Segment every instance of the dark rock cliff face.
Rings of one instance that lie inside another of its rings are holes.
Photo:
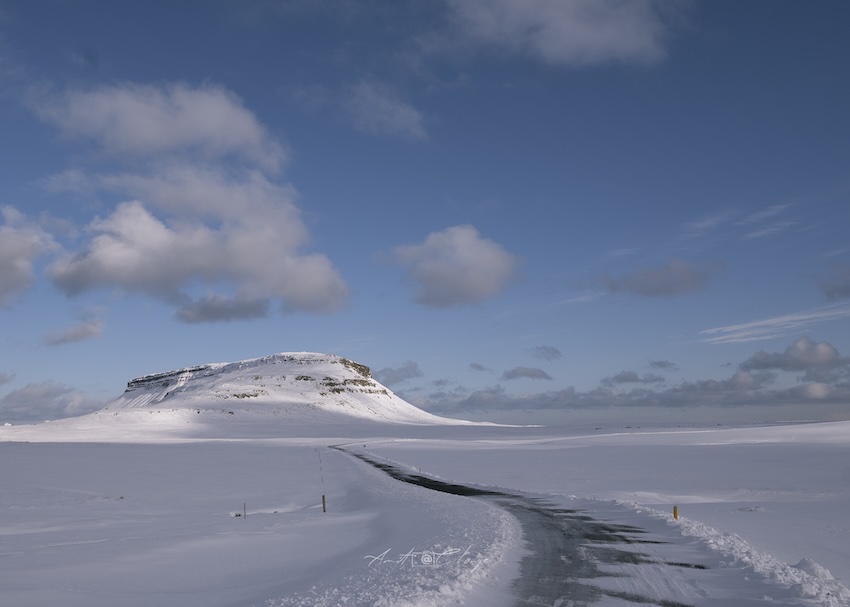
[[[176,384],[179,378],[185,374],[190,374],[196,377],[206,377],[216,374],[216,370],[212,369],[210,365],[204,365],[172,371],[142,376],[129,381],[127,385],[127,391],[150,388],[155,386],[164,388]]]
[[[182,382],[263,366],[279,364],[311,366],[320,363],[329,363],[338,364],[367,380],[371,380],[371,372],[369,367],[339,356],[305,353],[300,354],[276,354],[260,358],[230,363],[216,363],[196,366],[165,372],[141,376],[130,380],[127,385],[126,392],[154,388],[165,389]],[[350,383],[358,380],[343,379],[343,383]]]

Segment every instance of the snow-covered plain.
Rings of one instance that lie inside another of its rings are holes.
[[[233,369],[197,370],[141,383],[98,414],[28,426],[0,426],[0,560],[0,604],[13,606],[60,605],[74,607],[204,606],[463,605],[479,607],[515,604],[513,586],[528,550],[520,521],[491,501],[436,492],[395,480],[351,454],[394,463],[402,469],[458,482],[522,492],[610,523],[640,527],[652,541],[635,548],[648,559],[676,567],[624,563],[605,576],[583,582],[609,591],[594,605],[635,605],[634,594],[666,605],[850,605],[850,422],[731,428],[595,429],[504,427],[456,423],[413,413],[380,386],[343,380],[357,378],[358,368],[301,358],[297,381],[282,358]],[[323,391],[330,385],[379,390],[375,395],[337,390],[331,395],[346,413],[315,406],[316,392],[286,388],[289,404],[247,395],[246,381],[271,393],[270,375]],[[157,389],[160,396],[139,400],[141,392]],[[672,519],[673,505],[679,506],[680,520]]]

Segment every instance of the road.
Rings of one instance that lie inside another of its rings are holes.
[[[487,501],[510,512],[521,523],[528,551],[520,563],[520,575],[513,585],[516,607],[584,605],[615,603],[624,604],[657,605],[661,607],[695,607],[692,603],[672,599],[670,595],[693,596],[694,588],[681,586],[677,581],[682,579],[681,570],[705,569],[703,565],[680,562],[665,562],[644,549],[661,542],[652,539],[640,528],[598,520],[583,511],[560,508],[546,500],[516,493],[497,491],[441,481],[419,474],[414,474],[361,453],[340,449],[381,470],[397,480],[436,491]],[[615,584],[600,583],[613,577],[622,578]]]

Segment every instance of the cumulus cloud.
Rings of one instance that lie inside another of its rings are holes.
[[[830,278],[820,283],[820,289],[825,296],[830,299],[838,299],[850,297],[850,263],[836,263],[832,269],[832,274]]]
[[[602,385],[611,387],[616,385],[633,383],[638,384],[660,384],[666,381],[663,377],[653,374],[645,374],[641,377],[635,371],[623,371],[612,376],[601,379]]]
[[[409,361],[399,367],[391,368],[385,368],[374,372],[375,378],[382,384],[386,386],[391,386],[410,379],[423,376],[423,374],[416,362]]]
[[[64,255],[51,266],[49,272],[58,286],[70,295],[101,287],[119,287],[132,291],[139,291],[171,301],[182,301],[190,297],[182,291],[195,282],[234,285],[239,297],[249,301],[265,297],[281,298],[285,309],[321,312],[333,311],[341,305],[347,293],[347,287],[324,255],[300,255],[294,250],[298,243],[286,238],[294,229],[286,224],[287,212],[267,217],[248,216],[214,228],[198,223],[175,222],[172,227],[153,215],[139,201],[121,203],[112,215],[104,219],[95,219],[88,227],[95,235],[85,253]]]
[[[241,300],[227,297],[216,294],[212,294],[179,308],[176,312],[177,319],[185,323],[222,322],[260,318],[268,316],[269,308],[269,301],[265,299],[257,300]]]
[[[195,217],[226,221],[235,221],[249,214],[267,221],[277,217],[279,224],[274,227],[284,230],[281,236],[299,246],[306,241],[307,235],[295,202],[297,195],[291,185],[274,182],[257,170],[236,171],[189,163],[170,163],[167,167],[156,167],[155,171],[148,173],[123,173],[89,176],[88,181],[91,187],[146,201],[151,206],[179,217]]]
[[[99,318],[92,318],[84,320],[77,324],[64,330],[54,331],[48,334],[44,338],[44,343],[51,346],[71,343],[91,339],[98,336],[102,333],[104,326],[104,322]]]
[[[668,386],[664,377],[650,374],[640,375],[633,371],[624,371],[603,379],[599,388],[581,392],[572,386],[561,389],[513,396],[501,385],[487,387],[464,394],[443,393],[419,400],[418,405],[427,409],[461,414],[465,410],[559,410],[628,407],[660,407],[679,408],[705,406],[730,407],[823,404],[845,407],[850,400],[850,360],[839,356],[831,345],[802,338],[784,352],[772,354],[758,353],[748,359],[730,376],[718,379],[695,379]],[[518,368],[503,374],[503,380],[519,377],[539,377],[543,370]],[[780,384],[778,371],[805,371],[796,385]],[[660,368],[669,369],[666,364]]]
[[[342,107],[357,129],[372,135],[395,137],[412,140],[424,140],[428,138],[423,115],[409,103],[401,99],[389,85],[372,82],[360,82],[349,89],[343,102]]]
[[[126,84],[86,91],[73,91],[40,107],[41,114],[69,136],[90,138],[121,160],[132,156],[131,171],[98,174],[72,170],[47,178],[44,185],[52,191],[108,192],[123,200],[114,210],[89,222],[86,232],[91,237],[81,250],[66,252],[47,269],[57,286],[70,296],[98,288],[118,288],[157,297],[177,307],[176,318],[184,322],[225,321],[263,317],[274,303],[283,311],[331,312],[340,308],[347,298],[348,287],[325,255],[303,252],[310,238],[295,201],[295,189],[268,177],[277,171],[284,158],[283,148],[233,94],[219,87],[176,84],[159,86]],[[88,101],[104,115],[89,115]],[[245,161],[238,165],[229,161],[234,157]],[[148,130],[147,122],[158,123]]]
[[[579,66],[615,62],[640,63],[645,64],[660,61],[664,56],[670,3],[656,0],[634,0],[627,2],[612,0],[535,0],[527,3],[514,0],[449,0],[450,18],[454,26],[452,36],[482,47],[500,49],[506,52],[526,55],[553,65]],[[456,45],[443,40],[443,48],[452,48]]]
[[[29,289],[35,280],[34,265],[37,258],[46,252],[56,248],[56,244],[51,236],[39,227],[27,223],[22,214],[13,208],[8,206],[0,209],[5,223],[0,228],[0,307],[8,306],[22,293]]]
[[[90,400],[72,388],[52,381],[38,383],[31,383],[0,398],[0,421],[9,422],[26,423],[37,422],[46,419],[55,419],[85,414],[102,408],[103,403]]]
[[[678,408],[702,406],[739,407],[754,405],[767,405],[821,403],[845,404],[850,397],[850,383],[809,382],[787,388],[772,388],[775,374],[738,371],[726,379],[689,381],[661,390],[640,387],[625,391],[607,386],[582,393],[571,386],[563,389],[524,395],[511,395],[501,386],[488,387],[455,397],[444,393],[440,398],[421,400],[416,404],[430,410],[455,413],[471,410],[550,410],[603,409],[617,407],[663,407]]]
[[[824,400],[833,395],[834,389],[831,385],[821,382],[810,382],[802,385],[793,387],[787,390],[787,396],[804,400]]]
[[[757,374],[742,370],[736,372],[730,377],[723,380],[701,380],[685,382],[669,390],[667,396],[673,395],[682,396],[683,402],[692,401],[692,395],[719,395],[746,391],[757,390],[772,382],[775,378],[774,374],[766,373]]]
[[[656,369],[664,371],[675,371],[679,369],[675,363],[669,361],[661,360],[654,361],[650,360],[649,363],[650,368]]]
[[[407,268],[407,276],[417,284],[418,290],[416,301],[430,307],[448,307],[457,305],[477,303],[501,293],[515,275],[519,261],[500,245],[491,240],[482,238],[474,227],[466,225],[450,227],[440,232],[431,233],[422,244],[397,247],[394,251],[396,261]]]
[[[544,369],[524,367],[517,367],[504,372],[502,376],[503,380],[511,380],[523,378],[536,379],[552,380],[552,378]]]
[[[45,120],[58,127],[65,137],[95,141],[108,154],[146,158],[168,154],[194,152],[212,158],[231,156],[243,158],[270,171],[278,171],[285,159],[284,148],[266,129],[232,92],[220,87],[209,85],[193,87],[183,83],[173,83],[162,86],[130,83],[124,83],[88,89],[70,89],[60,94],[34,97],[28,103]]]
[[[550,346],[539,346],[534,349],[534,356],[545,360],[550,361],[556,360],[562,357],[562,353],[558,348]]]
[[[802,376],[798,377],[800,381],[806,383],[819,383],[833,385],[850,380],[850,361],[846,357],[842,363],[834,366],[812,368],[806,369]]]
[[[608,278],[604,280],[605,286],[610,293],[625,292],[650,297],[673,297],[697,290],[702,287],[719,272],[720,268],[718,264],[699,265],[687,261],[676,259],[672,259],[660,267],[638,269],[619,277]]]
[[[782,353],[768,353],[764,351],[760,351],[740,365],[742,370],[768,370],[803,371],[835,367],[845,362],[835,348],[827,342],[816,342],[805,336],[798,339]]]
[[[416,398],[410,399],[422,402],[426,401],[429,402],[455,400],[461,399],[469,394],[469,390],[466,387],[458,386],[448,390],[442,390],[430,393],[424,399],[420,398],[416,399]]]

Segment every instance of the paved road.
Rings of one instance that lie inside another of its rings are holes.
[[[639,528],[600,521],[581,511],[560,508],[544,500],[519,494],[489,490],[436,480],[422,475],[409,473],[385,462],[378,461],[366,455],[345,450],[350,454],[382,470],[397,480],[441,492],[489,501],[513,514],[521,523],[529,552],[520,562],[520,577],[513,583],[517,607],[536,605],[554,606],[587,605],[614,600],[643,605],[657,605],[661,607],[693,607],[687,603],[652,596],[654,590],[662,590],[655,595],[669,594],[657,583],[665,578],[665,568],[672,574],[677,569],[703,567],[684,563],[666,563],[640,550],[656,542],[645,537],[645,532]],[[617,576],[611,566],[635,565],[639,573],[646,565],[646,576],[640,575],[619,586],[619,590],[605,589],[591,582],[595,579]]]

